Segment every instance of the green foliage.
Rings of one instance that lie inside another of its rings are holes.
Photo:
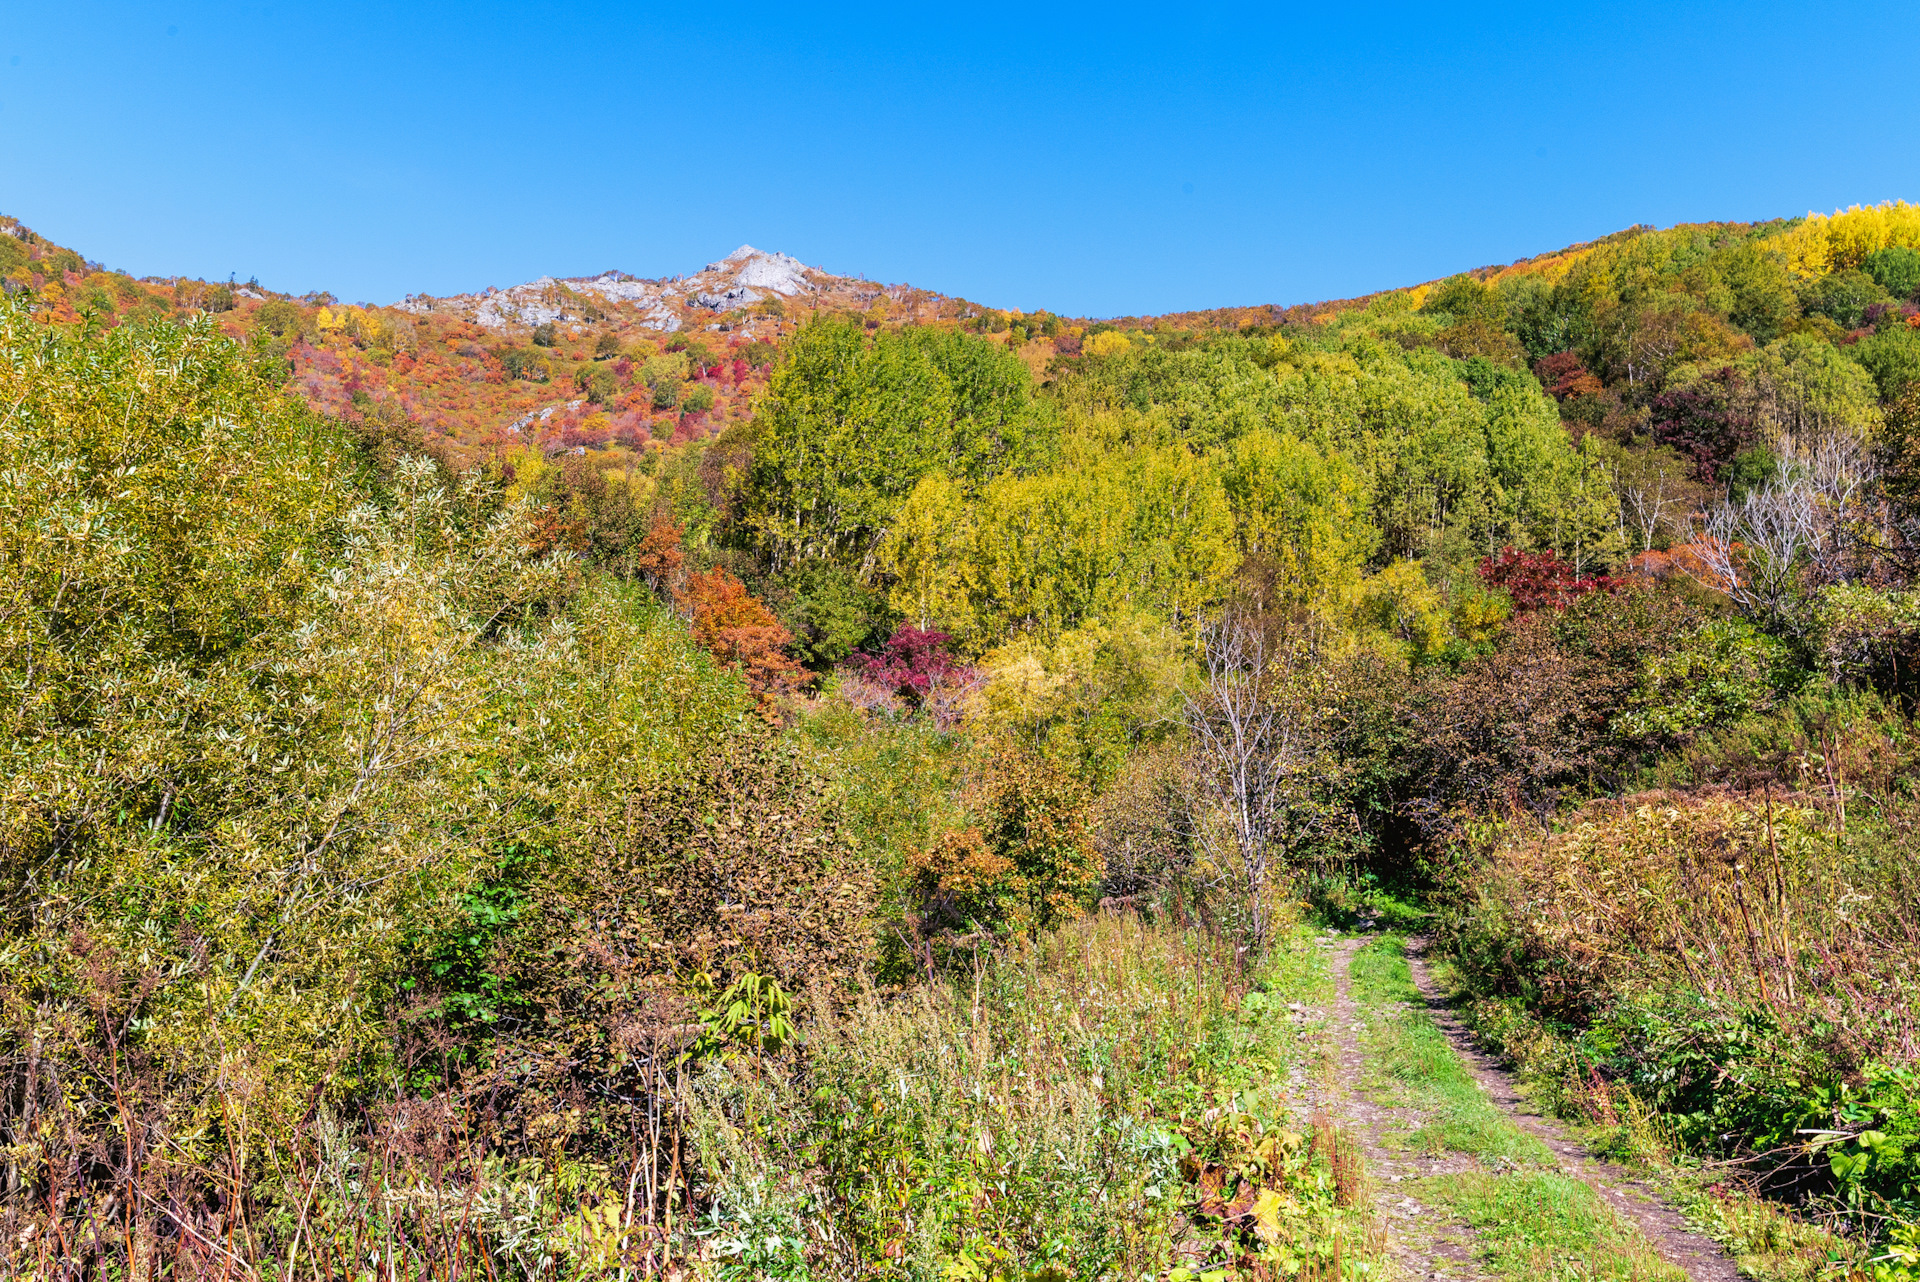
[[[1039,635],[1020,635],[982,656],[982,684],[970,708],[972,723],[981,731],[1007,733],[1096,788],[1111,782],[1131,752],[1171,734],[1179,715],[1178,694],[1190,666],[1180,636],[1147,613],[1090,620],[1050,641]]]
[[[872,1273],[997,1280],[1210,1273],[1248,1255],[1294,1269],[1365,1256],[1362,1213],[1342,1208],[1326,1148],[1307,1143],[1308,1126],[1287,1107],[1284,1073],[1305,1064],[1305,1048],[1275,1011],[1324,993],[1324,975],[1305,941],[1285,940],[1247,991],[1223,942],[1121,918],[1092,919],[981,960],[962,979],[941,977],[896,996],[866,995],[845,1012],[815,1024],[792,1064],[733,1062],[699,1079],[697,1140],[704,1168],[714,1172],[712,1210],[701,1229],[725,1268],[770,1277],[844,1277]],[[1264,1191],[1272,1237],[1220,1227],[1189,1230],[1203,1197],[1186,1172],[1245,1180],[1250,1203]],[[805,1264],[799,1245],[825,1242],[827,1249]]]
[[[1862,269],[1882,288],[1897,299],[1911,299],[1920,294],[1920,248],[1905,246],[1892,246],[1870,253],[1862,263]]]
[[[1881,398],[1889,402],[1896,401],[1910,389],[1920,385],[1920,329],[1902,326],[1886,326],[1847,349],[1850,356],[1870,374]]]
[[[1719,277],[1730,294],[1727,316],[1732,323],[1761,343],[1770,342],[1779,335],[1797,310],[1790,277],[1777,256],[1749,243],[1720,251],[1709,261],[1709,269]]]
[[[1462,274],[1447,279],[1429,293],[1419,310],[1426,313],[1444,313],[1458,320],[1489,320],[1497,323],[1505,318],[1506,306],[1500,295],[1472,276]]]
[[[1706,728],[1770,710],[1781,695],[1790,692],[1801,674],[1787,646],[1739,620],[1709,621],[1681,637],[1671,650],[1651,657],[1618,725],[1622,734],[1679,739]]]
[[[1101,871],[1086,827],[1090,793],[1080,781],[1045,758],[1019,751],[1001,751],[990,764],[981,804],[983,819],[979,827],[946,834],[910,858],[907,870],[911,897],[924,931],[985,929],[1000,933],[1041,931],[1081,916]]]
[[[1862,324],[1865,310],[1869,305],[1890,303],[1894,299],[1870,274],[1856,270],[1847,270],[1816,278],[1802,295],[1803,307],[1808,314],[1825,316],[1832,320],[1843,330],[1854,330]]]
[[[550,381],[552,373],[551,361],[526,348],[508,347],[499,350],[496,354],[506,375],[510,378],[544,383]]]
[[[271,300],[261,304],[252,314],[252,323],[256,330],[276,337],[290,339],[302,336],[308,325],[306,313],[296,304],[283,300]]]
[[[861,327],[821,321],[808,324],[794,337],[771,377],[757,416],[753,461],[747,479],[745,527],[776,568],[808,559],[833,560],[865,573],[902,500],[922,478],[936,471],[973,484],[1044,455],[1050,436],[1045,416],[1031,398],[1025,366],[993,345],[958,334],[885,330],[869,337]]]
[[[1915,660],[1920,658],[1920,601],[1910,591],[1884,591],[1865,584],[1844,584],[1827,587],[1813,599],[1814,645],[1819,658],[1833,679],[1867,683],[1892,691],[1904,687],[1900,669],[1904,663],[1909,673],[1903,682],[1911,683]]]
[[[1313,607],[1329,618],[1337,618],[1351,599],[1362,572],[1380,539],[1368,516],[1368,477],[1342,454],[1327,455],[1292,436],[1280,436],[1259,428],[1235,441],[1226,460],[1221,479],[1233,516],[1242,557],[1255,562],[1271,581],[1277,602]]]
[[[864,586],[856,575],[841,566],[820,562],[804,562],[775,577],[766,596],[784,624],[795,637],[794,651],[811,666],[823,669],[839,663],[860,648],[882,642],[891,631],[895,619],[886,602]]]
[[[963,825],[960,797],[968,751],[965,739],[927,717],[887,718],[868,716],[835,695],[831,686],[820,706],[803,715],[794,729],[795,740],[818,774],[829,779],[849,836],[878,878],[884,910],[898,909],[902,862],[907,851],[926,846],[938,832]]]
[[[701,1035],[689,1052],[690,1059],[701,1060],[724,1055],[734,1048],[775,1054],[798,1041],[798,1033],[793,1022],[791,997],[774,978],[747,971],[739,974],[725,990],[717,994],[712,977],[701,971],[693,978],[694,995],[710,1002],[700,1014]]]
[[[575,372],[575,387],[584,394],[589,403],[597,405],[603,404],[613,399],[618,391],[618,381],[612,371],[604,366],[588,364]],[[709,408],[711,404],[711,392],[708,391]]]

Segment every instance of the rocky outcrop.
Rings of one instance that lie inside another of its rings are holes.
[[[814,292],[824,283],[839,283],[840,279],[810,268],[792,256],[744,245],[689,277],[650,280],[611,270],[593,277],[559,279],[549,276],[502,290],[491,288],[479,294],[434,298],[413,295],[394,306],[410,312],[452,312],[488,328],[505,329],[586,321],[588,311],[601,303],[628,310],[637,324],[664,332],[678,331],[688,321],[683,313],[689,305],[720,313],[746,308],[770,296],[793,297]]]

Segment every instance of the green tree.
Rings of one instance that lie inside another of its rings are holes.
[[[1862,265],[1867,274],[1890,294],[1899,299],[1912,299],[1920,296],[1920,249],[1904,246],[1893,246],[1870,253]]]
[[[834,560],[869,575],[897,508],[923,476],[939,471],[957,479],[992,476],[1026,445],[1033,411],[1024,367],[982,351],[991,345],[959,335],[885,329],[870,337],[857,325],[822,321],[808,324],[791,342],[761,401],[746,494],[745,527],[776,569],[806,559]]]

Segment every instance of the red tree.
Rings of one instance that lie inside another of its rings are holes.
[[[1524,612],[1545,608],[1562,609],[1577,597],[1596,591],[1609,591],[1616,585],[1606,576],[1581,576],[1571,563],[1561,560],[1550,550],[1540,553],[1522,553],[1508,545],[1497,555],[1484,558],[1478,567],[1478,574],[1487,585],[1505,590],[1513,601],[1516,610]]]

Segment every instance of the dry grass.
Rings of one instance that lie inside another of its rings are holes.
[[[1633,988],[1682,987],[1712,1002],[1767,1011],[1778,1029],[1816,1036],[1856,1066],[1871,1059],[1910,1064],[1920,1055],[1920,865],[1907,841],[1920,811],[1911,802],[1891,801],[1848,826],[1844,806],[1831,797],[1656,793],[1591,804],[1561,834],[1502,840],[1470,877],[1471,919],[1459,942],[1466,965],[1520,967],[1547,1009],[1576,1015]]]

